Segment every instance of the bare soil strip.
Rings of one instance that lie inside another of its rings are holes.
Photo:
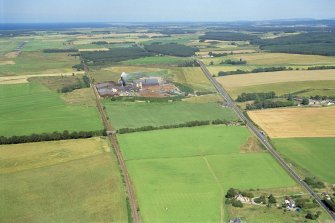
[[[14,84],[27,83],[29,78],[34,77],[39,77],[56,76],[70,76],[74,73],[54,73],[52,74],[39,74],[29,75],[11,76],[4,76],[0,77],[0,84]],[[82,74],[85,72],[75,72],[75,74]]]

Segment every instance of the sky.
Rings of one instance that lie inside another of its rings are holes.
[[[320,19],[335,18],[335,0],[200,0],[95,0],[0,0],[0,22],[4,23],[23,22],[29,23],[42,22],[163,22],[202,21],[206,22],[211,21],[228,21],[285,19],[306,18]]]

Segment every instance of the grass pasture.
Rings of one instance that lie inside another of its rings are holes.
[[[258,125],[272,138],[283,138],[306,137],[335,137],[335,107],[326,107],[324,108],[294,108],[272,109],[261,110],[251,111],[248,112],[249,117]]]
[[[329,183],[334,184],[335,180],[335,174],[333,170],[335,157],[335,138],[280,138],[274,139],[272,141],[277,150],[283,155],[294,163],[308,172],[310,176],[315,176]]]
[[[0,85],[0,126],[1,124],[0,135],[4,136],[21,135],[26,135],[34,133],[40,133],[66,130],[73,131],[89,131],[100,130],[103,128],[96,108],[80,105],[72,105],[68,104],[61,99],[59,94],[41,85],[33,83],[27,83],[29,84]]]
[[[123,134],[118,136],[120,140],[120,145],[122,149],[126,160],[134,160],[143,159],[183,157],[198,156],[239,153],[243,142],[246,142],[249,136],[249,133],[246,128],[242,127],[212,126],[202,126],[204,127],[185,128],[171,129],[148,132],[144,132],[139,134]],[[160,138],[165,140],[157,140]],[[177,138],[179,140],[173,140]]]
[[[79,63],[79,58],[77,57],[70,56],[66,53],[53,53],[31,52],[22,52],[18,57],[14,58],[15,64],[5,65],[0,65],[0,76],[21,75],[38,74],[61,73],[65,73],[74,72],[72,66]]]
[[[0,178],[1,182],[0,187],[1,198],[0,203],[0,222],[116,222],[128,222],[128,218],[125,195],[116,159],[109,150],[109,145],[104,139],[98,138],[35,143],[0,146]]]
[[[153,102],[149,103],[143,102],[122,102],[110,101],[106,99],[104,105],[111,122],[115,129],[126,128],[134,128],[146,126],[158,126],[184,123],[189,121],[202,120],[202,121],[220,119],[231,120],[237,120],[235,114],[228,108],[224,108],[216,103],[198,103],[176,102],[159,102],[157,103]]]
[[[223,209],[224,195],[230,186],[242,189],[258,188],[263,189],[293,187],[295,183],[267,152],[259,151],[244,153],[241,150],[251,136],[246,127],[208,126],[162,130],[126,134],[118,136],[122,151],[125,156],[127,165],[138,197],[141,215],[144,222],[219,222],[229,218]]]

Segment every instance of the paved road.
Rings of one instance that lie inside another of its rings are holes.
[[[288,173],[301,185],[310,193],[319,204],[332,218],[335,223],[335,217],[334,213],[329,210],[324,204],[321,200],[319,196],[313,191],[311,187],[304,182],[300,177],[283,159],[274,149],[270,143],[265,135],[249,120],[237,106],[234,101],[223,87],[219,84],[206,67],[204,63],[198,60],[202,70],[205,75],[210,81],[214,86],[221,96],[224,97],[227,103],[233,110],[241,120],[245,122],[246,126],[254,133],[265,147],[270,153]]]
[[[85,69],[85,73],[89,78],[90,79],[91,87],[94,92],[97,105],[99,112],[105,128],[107,132],[109,140],[111,141],[112,145],[118,160],[123,177],[124,182],[126,187],[129,203],[131,211],[132,221],[134,223],[141,223],[141,219],[139,214],[137,210],[138,210],[138,206],[136,197],[132,184],[126,165],[119,145],[115,132],[111,124],[108,120],[106,113],[104,110],[100,100],[100,97],[96,89],[92,83],[92,80],[87,67],[88,66],[84,65]]]

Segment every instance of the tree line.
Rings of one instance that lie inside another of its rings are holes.
[[[243,65],[247,64],[247,61],[241,59],[239,60],[226,59],[228,60],[222,61],[221,60],[220,64],[224,64],[237,65]]]
[[[252,70],[249,71],[238,69],[235,71],[222,71],[218,72],[218,76],[236,75],[237,74],[255,73],[268,72],[285,71],[289,70],[293,70],[293,68],[291,67],[267,67],[263,68],[256,68]]]
[[[57,132],[57,131],[50,133],[35,134],[19,136],[9,136],[11,137],[0,136],[0,144],[13,144],[28,143],[33,142],[52,141],[63,140],[72,139],[89,138],[99,136],[106,136],[106,130],[92,131],[81,131],[77,132],[77,131],[70,132],[67,130],[62,131],[64,132]]]
[[[67,53],[78,52],[79,50],[74,48],[71,48],[67,49],[43,49],[43,52],[46,53]]]
[[[219,31],[221,32],[207,32],[203,35],[199,37],[200,41],[202,42],[206,40],[215,40],[232,41],[254,41],[259,39],[257,36],[249,34],[234,32],[225,32]]]
[[[217,120],[209,121],[191,121],[179,124],[167,125],[160,126],[156,127],[152,126],[147,126],[136,128],[122,128],[117,130],[117,133],[121,134],[137,132],[146,131],[158,130],[163,129],[182,128],[187,127],[191,127],[209,125],[218,125],[223,124],[227,125],[231,123],[233,123],[226,120],[216,119]],[[235,122],[240,124],[242,123],[240,122]]]

